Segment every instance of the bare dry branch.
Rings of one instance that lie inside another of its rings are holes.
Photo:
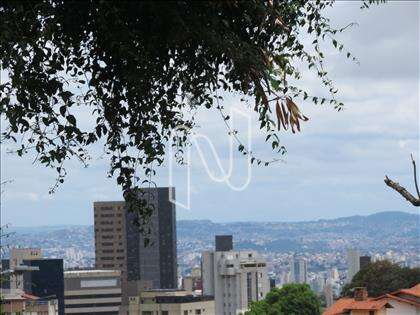
[[[415,197],[403,187],[398,183],[393,181],[386,176],[385,177],[384,181],[386,185],[390,187],[396,191],[412,204],[415,206],[419,207],[420,205],[420,198],[417,198]]]
[[[411,153],[411,158],[413,166],[414,180],[415,186],[417,193],[419,199],[420,197],[420,193],[417,180],[416,168],[416,164],[412,154]]]

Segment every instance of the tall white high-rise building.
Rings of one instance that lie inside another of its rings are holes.
[[[326,281],[325,275],[321,273],[319,273],[315,275],[315,276],[311,281],[310,285],[313,291],[317,293],[321,293],[325,287]]]
[[[307,261],[305,259],[301,258],[293,258],[290,263],[291,281],[291,282],[296,283],[308,283],[307,265]]]
[[[258,301],[264,299],[270,289],[265,258],[260,257],[255,251],[240,251],[228,250],[226,251],[207,251],[202,253],[202,275],[203,295],[210,295],[214,296],[215,302],[215,313],[222,315],[234,315],[243,313],[248,310],[249,306],[252,301]],[[218,246],[216,240],[216,248],[232,248],[232,246]]]
[[[358,250],[354,249],[349,249],[347,252],[347,266],[348,270],[347,277],[347,282],[351,282],[351,281],[354,276],[360,269],[360,253]]]
[[[338,269],[334,267],[335,268],[330,269],[328,278],[332,279],[332,281],[339,281],[339,274]]]
[[[331,283],[327,282],[324,288],[323,292],[325,297],[326,303],[327,308],[334,304],[333,293],[333,288]]]

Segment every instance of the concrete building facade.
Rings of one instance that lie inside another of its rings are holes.
[[[120,310],[121,302],[121,272],[118,270],[99,270],[93,269],[91,270],[79,270],[65,271],[64,276],[65,282],[65,313],[75,315],[88,314],[97,314],[118,315]]]
[[[354,276],[360,269],[360,253],[358,250],[354,249],[349,249],[347,252],[347,267],[348,271],[347,276],[347,282],[351,282],[351,281]]]
[[[121,270],[122,274],[125,274],[126,270],[126,239],[125,235],[126,231],[125,208],[125,202],[121,201],[110,201],[108,202],[94,202],[94,218],[95,240],[95,267],[98,269],[116,269]]]
[[[215,310],[214,300],[212,296],[193,296],[190,291],[176,290],[152,290],[148,291],[142,291],[138,296],[130,297],[129,315],[153,315],[157,314],[162,315],[213,315],[218,314]]]
[[[202,277],[203,295],[207,295],[214,296],[215,304],[215,314],[226,315],[231,315],[243,313],[248,309],[251,302],[264,299],[270,288],[265,259],[261,258],[255,251],[233,251],[206,251],[202,253]]]

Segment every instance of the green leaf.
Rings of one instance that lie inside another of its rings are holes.
[[[66,116],[67,120],[71,125],[76,126],[76,120],[74,116],[73,115],[70,115]]]

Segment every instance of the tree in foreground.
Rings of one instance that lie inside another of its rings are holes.
[[[248,156],[250,163],[268,166],[273,160],[261,160],[241,143],[238,133],[229,126],[221,95],[232,94],[239,95],[245,105],[253,108],[267,143],[278,154],[286,153],[278,134],[280,130],[300,131],[301,122],[308,120],[298,108],[305,102],[330,105],[340,111],[344,105],[336,98],[337,92],[325,66],[325,49],[328,44],[348,58],[354,59],[350,52],[336,39],[336,35],[349,27],[333,28],[325,11],[334,5],[334,1],[279,0],[261,1],[62,1],[55,0],[12,1],[0,2],[0,63],[3,79],[0,83],[0,105],[2,124],[2,142],[15,143],[14,152],[20,156],[32,151],[35,155],[34,161],[57,170],[57,181],[52,190],[65,180],[67,159],[76,159],[86,166],[94,153],[93,147],[104,146],[99,156],[108,158],[110,163],[109,176],[113,176],[126,194],[135,186],[151,184],[157,167],[164,162],[165,150],[169,145],[174,147],[178,161],[183,162],[182,154],[194,129],[194,117],[196,112],[205,108],[217,110],[228,127],[226,132],[237,140],[239,151]],[[313,95],[300,84],[304,72],[307,68],[314,73],[325,90],[323,95]],[[381,0],[366,0],[355,4],[366,7]],[[139,214],[146,218],[150,212]]]
[[[410,288],[420,283],[420,268],[415,268],[411,269],[407,267],[401,267],[397,264],[394,264],[388,261],[379,261],[369,264],[355,275],[350,283],[345,286],[342,291],[342,296],[351,296],[354,288],[359,287],[366,287],[368,292],[369,296],[376,297],[405,288]]]
[[[267,294],[265,299],[251,304],[250,310],[245,313],[245,315],[315,315],[320,314],[320,303],[314,292],[310,288],[308,284],[286,284],[281,289],[275,288]]]

